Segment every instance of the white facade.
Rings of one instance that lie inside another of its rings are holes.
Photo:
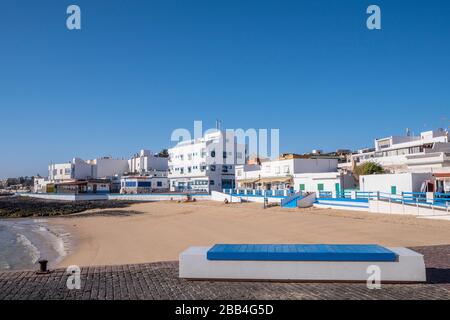
[[[326,172],[322,173],[312,173],[294,174],[294,187],[295,191],[312,192],[331,192],[333,196],[339,195],[341,193],[346,189],[353,189],[357,187],[357,183],[355,179],[352,174],[346,173],[347,174],[336,172]]]
[[[293,187],[295,188],[293,178],[298,174],[308,173],[337,172],[338,159],[321,159],[299,158],[293,158],[291,159],[285,159],[262,162],[260,165],[256,164],[250,165],[241,165],[236,167],[236,180],[238,187],[242,187],[249,186],[250,188],[271,190],[282,189]]]
[[[121,187],[120,194],[146,194],[154,192],[160,192],[169,190],[169,182],[166,171],[155,171],[154,175],[148,176],[129,176],[121,178]]]
[[[53,164],[49,165],[49,180],[53,182],[61,182],[69,180],[86,179],[90,179],[94,178],[93,166],[87,162],[79,158],[74,158],[71,162],[59,164]]]
[[[168,158],[158,156],[153,154],[148,150],[142,150],[137,154],[136,154],[130,159],[128,161],[129,173],[143,174],[153,171],[168,171]]]
[[[35,177],[34,180],[33,192],[36,193],[46,193],[47,191],[47,186],[52,183],[46,178],[41,178]]]
[[[433,175],[430,173],[397,173],[395,174],[388,174],[370,175],[360,176],[359,178],[360,190],[367,192],[380,192],[384,193],[401,195],[402,192],[422,192],[423,184],[433,179]]]
[[[104,157],[88,161],[93,167],[93,173],[94,173],[93,177],[96,179],[111,178],[115,176],[119,176],[123,174],[129,170],[128,165],[128,161],[121,159],[114,159],[110,157]]]
[[[127,160],[113,159],[109,157],[104,157],[86,161],[79,158],[74,158],[70,163],[54,164],[49,165],[49,180],[56,183],[71,180],[84,180],[93,179],[110,178],[116,175],[121,175],[128,171],[128,164]]]
[[[236,163],[245,163],[247,155],[247,150],[245,146],[237,144],[236,139],[229,141],[225,138],[225,134],[219,130],[205,135],[199,139],[180,142],[174,147],[168,150],[169,154],[169,167],[170,191],[194,191],[203,192],[220,191],[224,188],[233,188],[235,183],[234,179]]]
[[[354,163],[357,165],[369,161],[377,163],[389,171],[397,173],[406,172],[450,172],[450,150],[449,135],[448,131],[441,129],[433,131],[422,132],[420,136],[393,136],[375,140],[375,148],[371,150],[362,150],[351,156],[350,162],[340,165],[341,168],[350,169]]]

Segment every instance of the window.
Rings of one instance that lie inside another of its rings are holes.
[[[228,166],[226,165],[222,165],[222,171],[223,173],[227,173],[228,171]]]
[[[157,187],[162,187],[162,181],[157,181]]]
[[[242,170],[237,170],[237,176],[242,176]]]
[[[133,188],[136,187],[137,183],[134,181],[126,181],[125,184],[125,186],[129,188]]]
[[[290,172],[289,167],[288,165],[285,165],[283,169],[284,173],[289,173]]]
[[[301,191],[305,191],[305,184],[300,184],[299,187],[300,192]]]
[[[226,159],[227,157],[227,152],[223,152],[223,158]]]
[[[317,186],[318,191],[323,191],[324,189],[324,184],[323,183],[319,183]]]
[[[242,159],[242,152],[237,152],[237,157],[238,159]]]
[[[214,185],[215,184],[214,180],[210,180],[210,185]]]
[[[212,158],[213,157],[214,158],[216,154],[216,152],[214,150],[210,152],[212,153],[210,154]]]
[[[216,166],[215,165],[211,165],[210,168],[211,171],[215,171],[216,170]]]
[[[150,188],[151,186],[151,181],[139,181],[138,183],[138,187]]]

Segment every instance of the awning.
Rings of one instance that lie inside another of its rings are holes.
[[[287,183],[292,181],[292,177],[270,177],[266,178],[263,178],[258,181],[258,182],[263,183]]]
[[[248,179],[236,180],[237,183],[248,184],[257,182],[260,179],[255,178],[253,179]]]

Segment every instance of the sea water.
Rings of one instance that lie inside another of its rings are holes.
[[[50,267],[54,267],[67,253],[67,238],[68,234],[61,233],[57,233],[49,227],[45,220],[41,219],[0,219],[0,271],[9,270],[23,270],[38,269],[37,263],[39,259],[45,259],[49,261]]]

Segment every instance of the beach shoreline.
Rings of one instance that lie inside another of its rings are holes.
[[[0,271],[29,270],[38,270],[38,261],[42,259],[48,260],[48,265],[51,269],[57,267],[64,258],[71,253],[74,243],[72,236],[64,226],[50,224],[48,219],[38,218],[10,218],[6,219],[0,219],[0,235],[2,242],[0,246],[3,246],[0,255]]]
[[[450,222],[415,218],[410,216],[374,214],[351,211],[313,208],[303,209],[285,209],[278,207],[265,209],[259,204],[225,204],[217,202],[204,201],[193,203],[167,202],[136,203],[128,208],[129,214],[113,214],[120,209],[91,210],[88,215],[48,218],[50,226],[60,227],[70,233],[73,242],[72,251],[61,260],[58,266],[63,267],[70,265],[88,266],[133,264],[166,261],[177,261],[180,253],[190,246],[205,246],[221,243],[374,243],[386,246],[403,246],[408,247],[450,244]]]

